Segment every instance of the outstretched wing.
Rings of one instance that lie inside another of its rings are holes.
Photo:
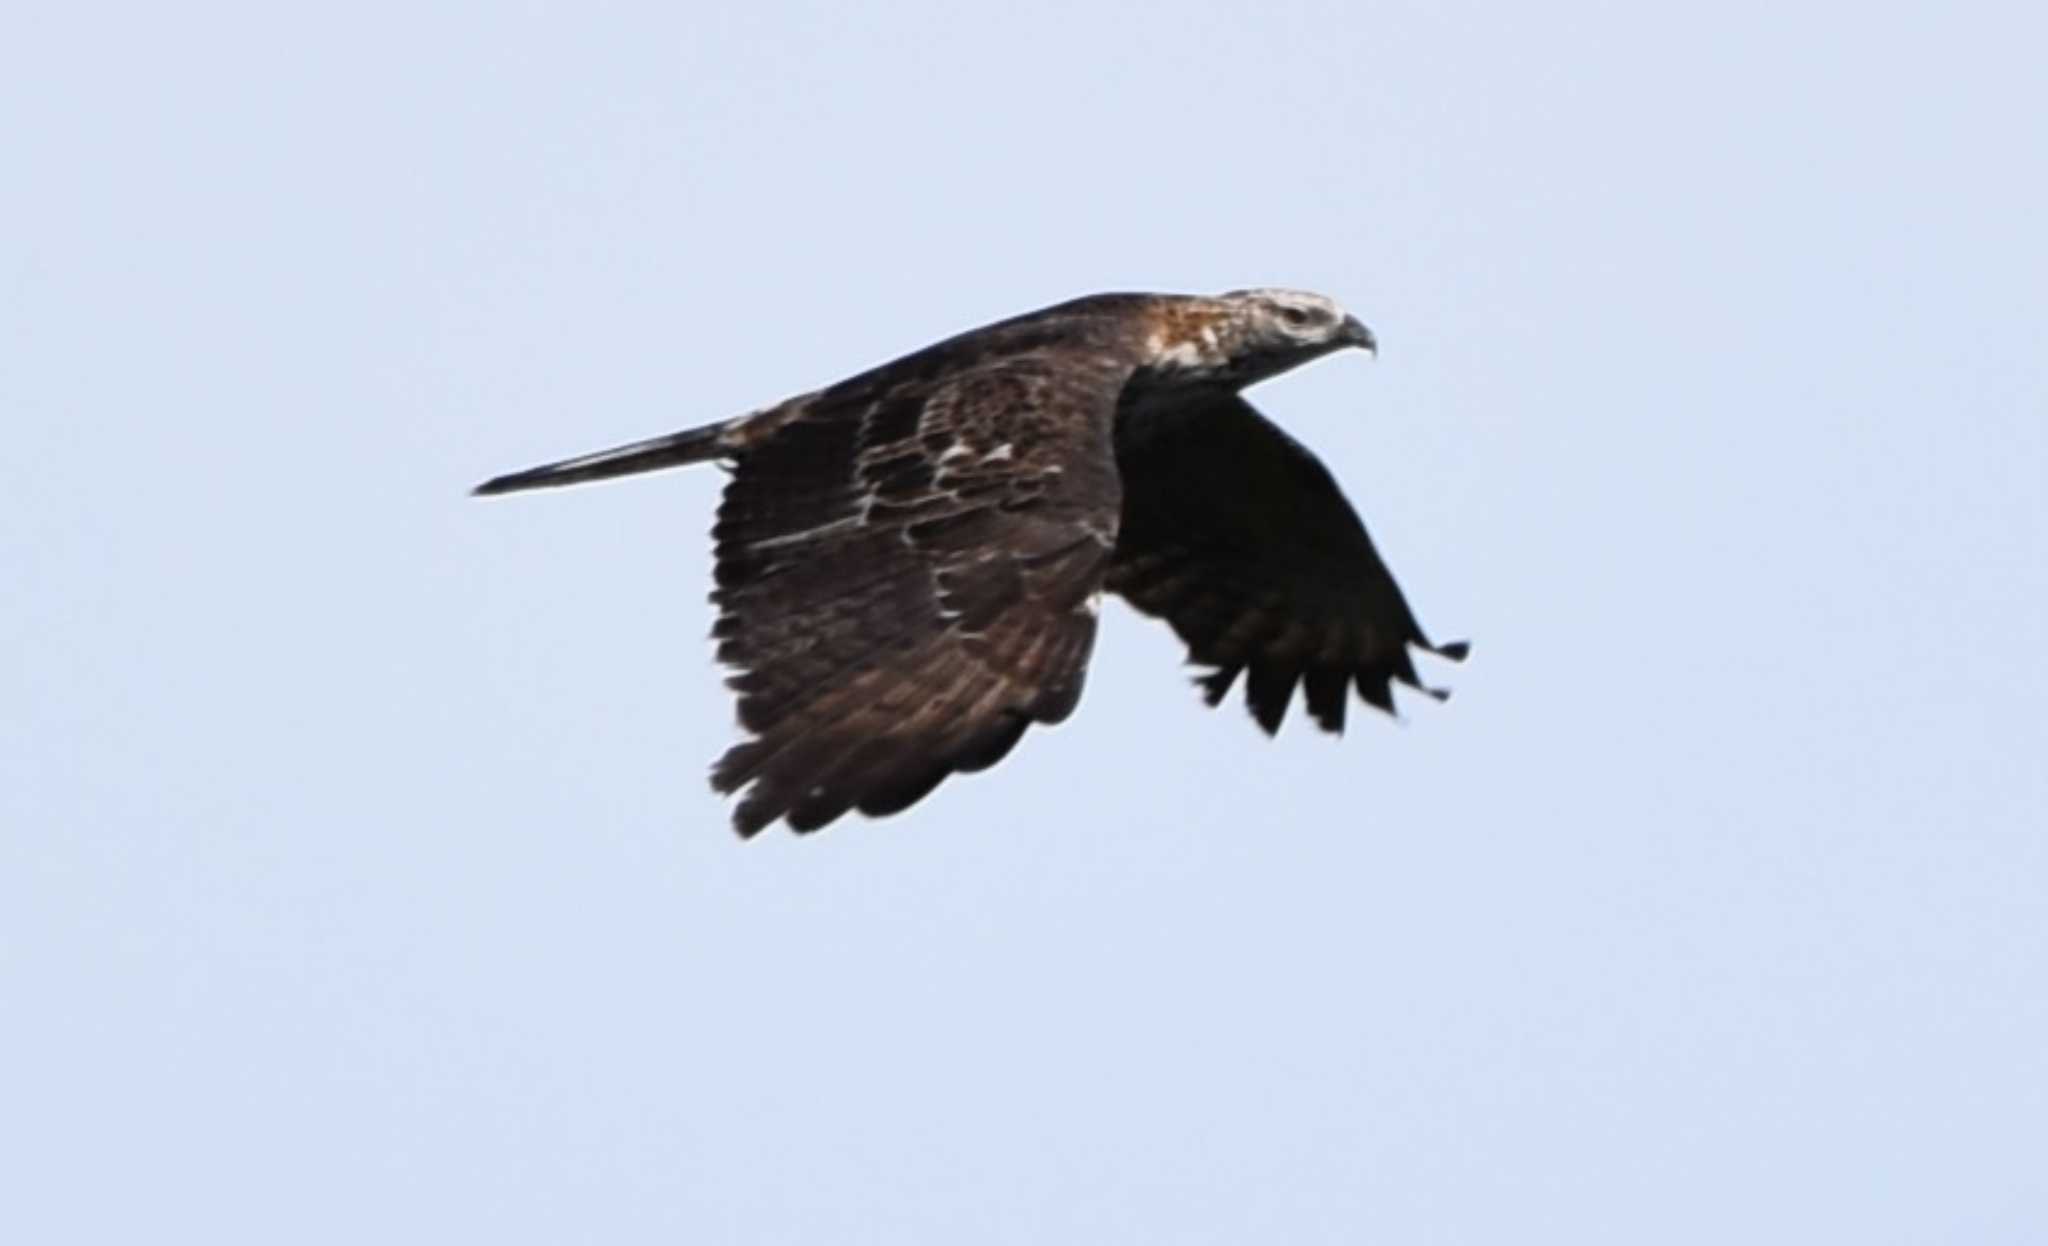
[[[733,819],[746,836],[782,817],[798,832],[819,828],[852,809],[876,815],[905,809],[953,772],[984,769],[1006,754],[1031,722],[1060,722],[1077,703],[1095,631],[1094,602],[1114,542],[1119,502],[1110,429],[1127,366],[1085,351],[1039,352],[940,366],[928,355],[796,400],[765,422],[774,431],[737,454],[715,527],[719,657],[734,667],[740,724],[755,737],[734,747],[715,765],[711,782],[721,793],[746,789]]]
[[[1393,680],[1422,689],[1407,648],[1412,645],[1455,660],[1465,657],[1465,644],[1434,646],[1427,640],[1360,521],[1321,462],[1235,394],[1214,394],[1118,427],[1115,450],[1123,484],[1122,529],[1105,584],[1144,613],[1164,618],[1188,646],[1190,660],[1217,668],[1201,680],[1209,705],[1219,704],[1240,674],[1247,674],[1247,704],[1264,731],[1276,732],[1299,683],[1310,713],[1324,730],[1342,733],[1351,686],[1369,703],[1391,713]]]

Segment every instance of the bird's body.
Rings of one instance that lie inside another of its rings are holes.
[[[1317,294],[1256,289],[1213,298],[1123,293],[1086,297],[957,336],[830,386],[735,419],[495,479],[476,490],[486,494],[560,485],[715,459],[733,468],[715,526],[717,638],[748,738],[716,763],[711,781],[723,793],[745,790],[733,822],[746,835],[780,818],[800,832],[823,826],[852,808],[875,816],[905,809],[953,772],[983,769],[1003,757],[1032,722],[1059,723],[1077,704],[1105,589],[1168,621],[1210,673],[1201,680],[1214,705],[1245,672],[1249,707],[1266,731],[1276,730],[1298,682],[1319,725],[1341,732],[1350,690],[1389,710],[1393,680],[1419,687],[1408,646],[1462,658],[1463,646],[1430,646],[1353,512],[1320,462],[1237,396],[1243,387],[1345,346],[1374,347],[1366,327]]]

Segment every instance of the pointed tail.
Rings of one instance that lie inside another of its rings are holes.
[[[686,430],[496,477],[475,487],[473,495],[492,495],[567,485],[653,471],[723,457],[733,451],[723,437],[732,420],[698,428]]]

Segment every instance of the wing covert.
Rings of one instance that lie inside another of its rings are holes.
[[[733,819],[748,836],[781,817],[796,831],[815,830],[851,809],[878,815],[908,807],[953,772],[982,769],[1003,757],[1031,723],[1062,721],[1077,703],[1096,628],[1091,606],[1114,542],[1119,501],[1110,430],[1124,372],[1112,360],[1025,354],[955,368],[872,374],[810,396],[767,437],[738,456],[715,525],[719,657],[733,667],[740,723],[755,737],[732,748],[714,767],[712,785],[724,793],[746,790]]]

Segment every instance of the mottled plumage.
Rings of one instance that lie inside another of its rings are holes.
[[[1393,681],[1420,688],[1409,647],[1462,659],[1464,645],[1431,646],[1326,468],[1239,397],[1241,388],[1348,345],[1373,349],[1372,334],[1325,297],[1293,291],[1247,290],[1217,297],[1117,294],[1087,297],[960,335],[839,383],[735,419],[491,480],[476,491],[489,494],[566,484],[715,459],[732,468],[715,526],[717,639],[749,738],[726,753],[711,773],[717,791],[743,793],[733,822],[747,836],[778,819],[808,832],[854,809],[875,816],[907,808],[950,774],[994,765],[1033,722],[1056,723],[1070,715],[1080,695],[1104,589],[1169,623],[1209,673],[1200,680],[1213,706],[1242,674],[1249,708],[1266,732],[1277,731],[1298,684],[1317,724],[1341,732],[1350,691],[1391,712]]]

